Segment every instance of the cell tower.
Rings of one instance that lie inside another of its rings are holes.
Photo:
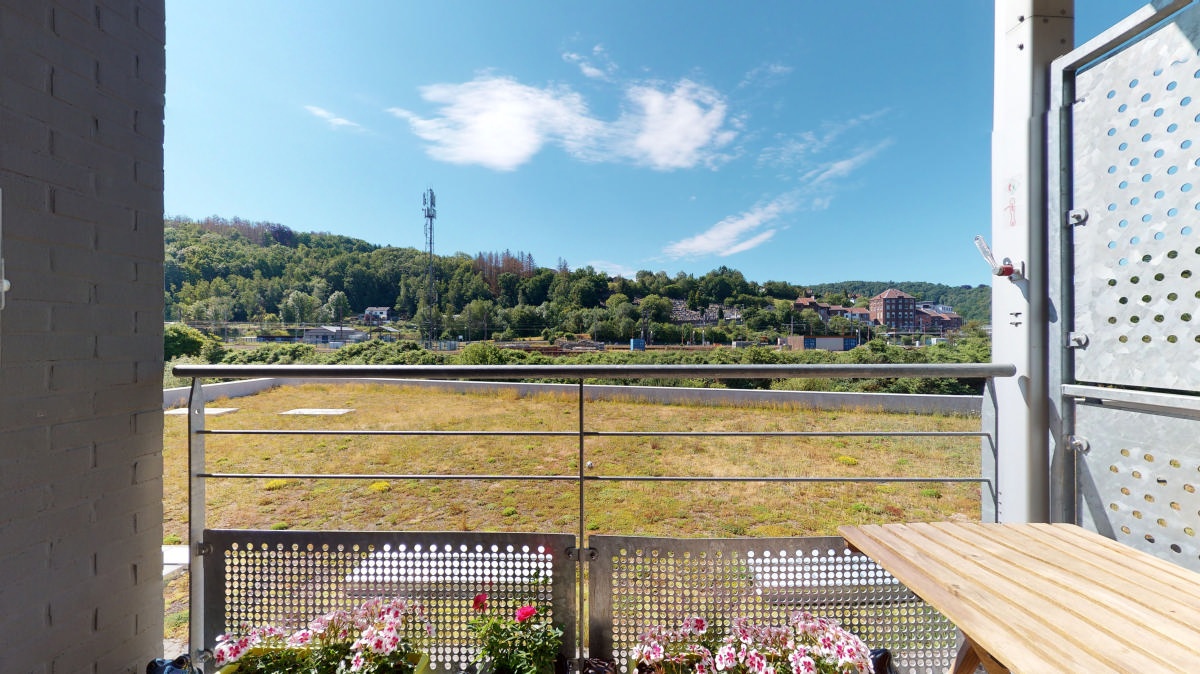
[[[434,222],[436,218],[436,197],[434,191],[430,188],[423,193],[423,213],[426,221],[424,226],[427,254],[427,264],[425,282],[425,292],[424,296],[426,309],[422,328],[423,346],[427,349],[431,349],[437,337],[436,330],[435,311],[437,304],[434,264]]]

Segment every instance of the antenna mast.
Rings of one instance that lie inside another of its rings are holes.
[[[424,295],[426,310],[422,329],[423,345],[427,350],[432,348],[436,338],[436,322],[434,316],[437,300],[434,267],[434,222],[436,218],[436,197],[434,191],[430,188],[423,193],[423,212],[425,219],[424,227],[427,253],[427,263]]]

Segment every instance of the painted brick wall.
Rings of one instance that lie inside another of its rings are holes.
[[[3,202],[0,250],[12,288],[0,317],[0,673],[145,672],[145,662],[162,651],[161,537],[162,533],[161,391],[163,286],[162,161],[165,64],[164,0],[0,0],[0,186]]]

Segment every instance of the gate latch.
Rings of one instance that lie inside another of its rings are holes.
[[[975,235],[974,241],[981,254],[989,265],[994,276],[1006,277],[1011,281],[1018,281],[1025,278],[1024,271],[1024,263],[1020,263],[1020,267],[1009,258],[1004,258],[999,264],[995,259],[989,245],[987,244],[982,235]]]

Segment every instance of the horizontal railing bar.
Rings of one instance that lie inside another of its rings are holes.
[[[877,483],[896,482],[987,483],[988,479],[981,477],[825,477],[803,476],[799,477],[769,476],[635,476],[628,475],[611,476],[590,475],[584,477],[584,481],[663,482],[869,482]],[[324,479],[347,480],[437,480],[470,481],[480,480],[501,481],[509,480],[534,481],[579,481],[579,475],[497,475],[475,474],[333,474],[311,473],[198,473],[196,477],[216,479]]]
[[[584,437],[987,437],[989,433],[981,431],[760,431],[584,431]],[[576,431],[424,431],[416,430],[310,429],[272,430],[268,429],[206,429],[195,432],[206,435],[323,435],[402,436],[528,436],[551,437],[577,437],[581,434]]]
[[[363,377],[413,379],[542,379],[548,378],[585,379],[644,379],[694,377],[713,379],[746,378],[894,378],[917,377],[970,378],[1010,377],[1016,374],[1015,365],[987,363],[960,363],[956,364],[817,364],[795,365],[762,364],[684,365],[308,365],[227,365],[179,364],[172,368],[173,375],[183,377],[234,378],[273,377],[312,378]]]

